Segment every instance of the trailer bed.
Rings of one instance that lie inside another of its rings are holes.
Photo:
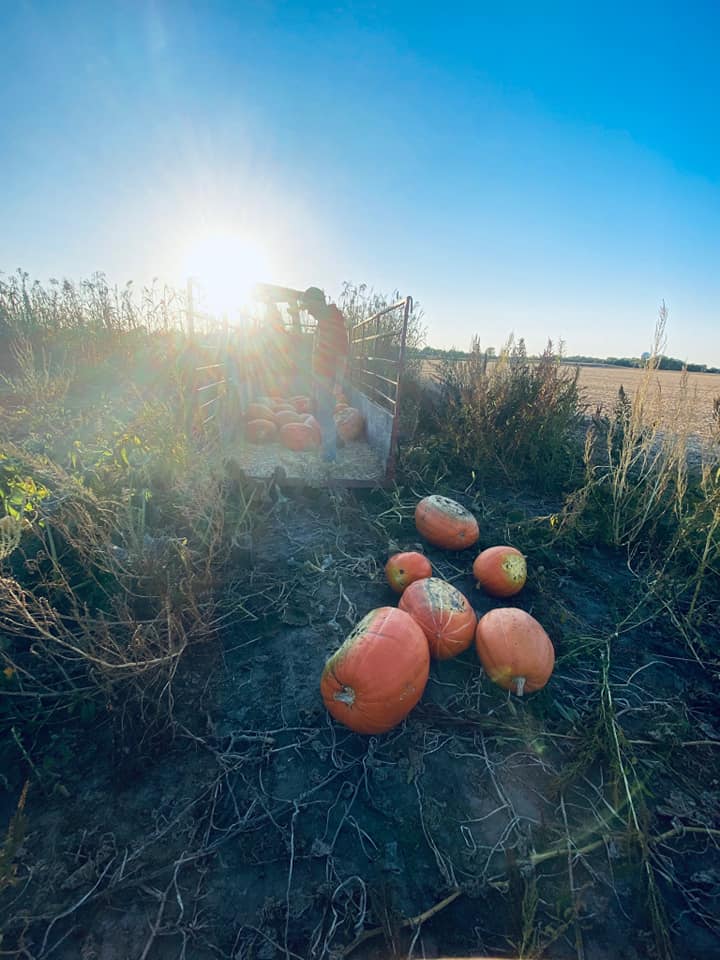
[[[333,463],[325,463],[317,451],[291,451],[279,443],[254,444],[239,440],[227,447],[227,452],[248,477],[256,479],[268,479],[274,476],[279,467],[283,472],[285,482],[314,486],[326,486],[329,480],[347,486],[372,486],[381,484],[385,481],[386,466],[373,448],[365,441],[349,442],[337,450],[337,460]]]
[[[387,486],[394,482],[399,409],[399,391],[408,321],[412,308],[412,297],[406,297],[368,317],[353,323],[349,331],[350,350],[348,372],[342,387],[349,404],[361,413],[365,424],[365,438],[339,447],[336,463],[326,464],[317,451],[292,452],[279,443],[261,444],[249,443],[241,434],[248,401],[254,397],[272,395],[273,370],[264,371],[257,356],[243,352],[246,342],[241,335],[230,342],[227,326],[201,346],[201,363],[196,366],[193,384],[198,429],[212,429],[222,440],[226,455],[248,479],[267,480],[272,478],[281,483],[322,487],[327,485],[364,487]],[[311,361],[314,327],[295,337],[293,349],[296,379],[289,391],[287,381],[284,387],[287,395],[300,394],[309,397],[312,393]],[[272,291],[293,295],[298,292],[273,286]]]

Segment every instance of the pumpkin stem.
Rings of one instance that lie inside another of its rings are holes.
[[[355,692],[350,686],[343,686],[341,690],[336,692],[332,697],[336,701],[342,702],[350,706],[354,704],[355,698]]]
[[[526,680],[525,676],[515,677],[516,687],[516,692],[517,696],[522,697],[524,691]]]

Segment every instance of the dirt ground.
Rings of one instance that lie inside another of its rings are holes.
[[[18,861],[17,883],[0,895],[4,956],[85,960],[339,958],[486,956],[631,960],[671,955],[697,960],[720,954],[720,689],[717,677],[699,665],[668,622],[652,613],[624,557],[601,548],[554,546],[541,519],[558,505],[496,491],[459,495],[481,521],[481,545],[510,541],[528,554],[529,584],[515,600],[545,625],[557,649],[556,672],[545,690],[524,699],[511,698],[485,678],[473,649],[454,660],[433,663],[424,698],[403,725],[382,737],[360,737],[329,720],[317,688],[324,662],[365,611],[397,602],[381,575],[388,552],[420,546],[411,515],[414,498],[382,493],[283,492],[267,487],[268,518],[222,591],[223,621],[211,643],[194,648],[175,683],[175,723],[163,734],[130,749],[110,717],[64,733],[72,762],[49,796],[33,785],[27,799],[27,832]],[[480,615],[498,603],[474,589],[470,569],[474,551],[457,554],[429,549],[434,569],[468,595]]]

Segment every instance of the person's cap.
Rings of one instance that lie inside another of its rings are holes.
[[[326,303],[325,295],[321,289],[316,287],[308,287],[302,296],[302,300],[303,304],[314,305],[325,305]]]

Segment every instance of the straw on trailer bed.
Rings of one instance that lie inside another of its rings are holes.
[[[241,441],[229,451],[241,469],[251,478],[267,479],[273,476],[278,467],[283,469],[288,481],[299,481],[311,486],[327,485],[328,479],[365,485],[372,485],[383,481],[385,473],[384,463],[367,442],[350,442],[338,449],[336,463],[325,463],[317,451],[291,451],[279,443],[263,444],[249,444]]]

